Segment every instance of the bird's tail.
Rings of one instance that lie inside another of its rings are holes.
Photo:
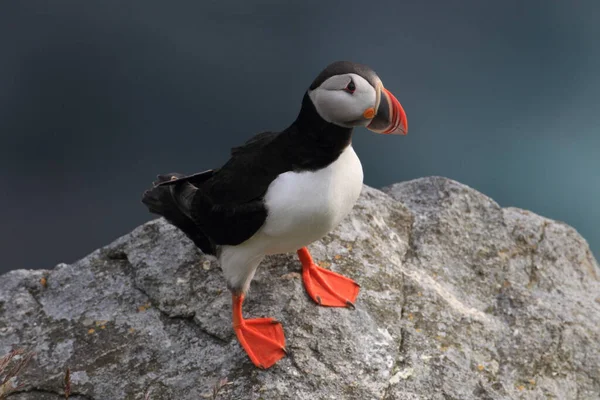
[[[157,175],[158,180],[153,183],[153,187],[145,191],[142,197],[142,201],[151,213],[163,216],[168,221],[182,231],[206,254],[215,254],[215,245],[199,228],[194,222],[190,215],[190,209],[193,196],[198,189],[184,179],[174,184],[162,185],[164,183],[177,179],[184,178],[184,175],[176,173]]]
[[[183,176],[183,174],[173,173],[171,174],[157,175],[157,181],[153,181],[153,187],[145,191],[142,198],[142,202],[146,205],[151,213],[157,214],[166,217],[171,214],[182,213],[177,206],[177,203],[173,195],[173,186],[164,186],[159,184],[170,181],[174,178],[179,178]]]

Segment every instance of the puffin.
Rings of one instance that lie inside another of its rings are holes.
[[[245,319],[243,315],[242,305],[258,266],[267,255],[296,252],[301,263],[303,284],[308,295],[318,306],[353,308],[361,287],[352,279],[321,267],[315,263],[307,247],[333,230],[349,213],[360,195],[363,184],[363,172],[361,163],[352,146],[353,129],[359,126],[383,135],[406,135],[408,130],[406,113],[397,98],[385,88],[377,74],[368,66],[348,61],[335,61],[320,72],[305,92],[296,119],[285,129],[279,132],[261,132],[238,147],[232,148],[227,162],[221,167],[189,175],[178,173],[159,174],[149,190],[143,192],[142,201],[151,213],[161,216],[184,233],[203,253],[217,258],[232,298],[232,315],[233,327],[239,343],[255,366],[264,369],[271,367],[287,354],[282,323],[272,318]]]

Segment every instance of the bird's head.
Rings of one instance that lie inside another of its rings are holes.
[[[346,61],[338,61],[327,66],[317,77],[308,89],[308,95],[320,117],[326,121],[342,127],[349,128],[363,126],[374,132],[385,134],[407,134],[407,118],[405,112],[396,97],[384,87],[380,79],[374,71],[367,66]]]

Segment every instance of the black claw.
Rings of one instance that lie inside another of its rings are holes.
[[[273,320],[271,323],[275,325],[276,324],[281,324],[281,322],[277,320]]]
[[[346,305],[347,307],[353,309],[353,310],[355,309],[355,305],[351,302],[352,301],[346,300]]]
[[[257,365],[258,368],[261,369],[267,369],[261,364]]]

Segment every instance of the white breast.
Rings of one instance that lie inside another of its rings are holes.
[[[266,222],[256,236],[265,246],[265,254],[292,252],[321,238],[336,227],[351,210],[359,196],[362,188],[363,178],[362,166],[352,146],[348,146],[334,163],[323,169],[312,172],[287,172],[277,177],[270,185],[265,197],[268,214]]]

